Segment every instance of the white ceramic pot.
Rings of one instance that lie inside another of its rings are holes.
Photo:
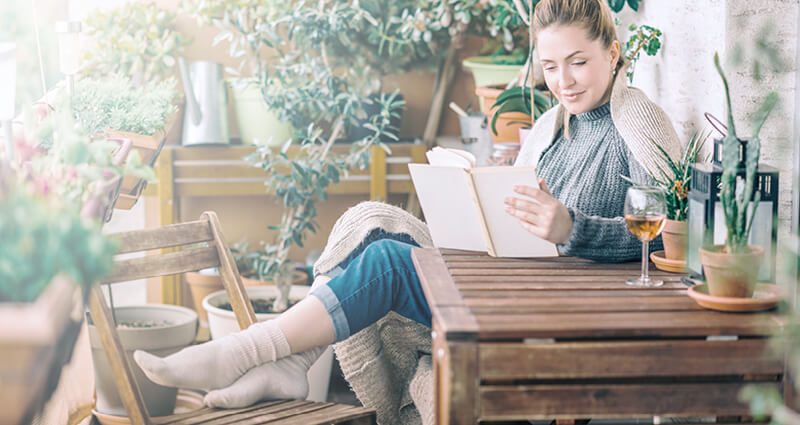
[[[174,353],[189,345],[195,340],[198,324],[198,316],[193,310],[180,306],[156,304],[115,307],[116,323],[146,321],[169,324],[145,328],[116,328],[123,348],[133,370],[135,379],[143,395],[145,404],[151,416],[164,416],[173,414],[178,388],[165,387],[151,382],[144,374],[132,358],[133,351],[140,349],[161,357]],[[93,323],[89,321],[89,335],[92,352],[97,397],[96,408],[98,412],[119,416],[127,416],[116,386],[105,351],[102,346],[98,332]]]
[[[239,326],[233,311],[220,309],[219,306],[229,301],[226,291],[222,290],[210,294],[204,298],[202,304],[208,315],[209,328],[212,339],[220,338],[239,330]],[[333,347],[328,347],[308,371],[309,392],[307,400],[322,402],[326,402],[333,358]],[[267,285],[245,288],[251,300],[266,300],[275,298],[278,293],[276,286]],[[310,287],[293,285],[289,293],[290,303],[294,303],[302,299],[308,294]],[[256,314],[256,318],[260,322],[275,318],[279,314]]]

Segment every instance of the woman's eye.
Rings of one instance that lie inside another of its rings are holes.
[[[544,70],[547,71],[552,71],[556,69],[556,67],[552,67],[553,66],[549,67],[545,67]]]
[[[585,64],[587,62],[585,61],[582,61],[578,62],[574,62],[573,65],[577,66],[581,66]]]

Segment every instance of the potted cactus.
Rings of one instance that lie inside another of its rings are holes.
[[[754,188],[760,152],[760,142],[758,134],[767,117],[776,104],[779,97],[774,92],[769,94],[754,118],[753,134],[749,140],[742,140],[737,137],[734,123],[728,84],[717,54],[714,55],[714,64],[722,80],[725,91],[728,113],[728,132],[723,141],[723,153],[720,198],[723,210],[727,232],[725,244],[704,247],[700,248],[700,260],[707,278],[710,293],[717,296],[738,297],[752,297],[764,250],[760,247],[747,244],[755,214],[748,214],[749,211],[755,211],[760,200]],[[740,150],[744,144],[744,171],[740,171]]]

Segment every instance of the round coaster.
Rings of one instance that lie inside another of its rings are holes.
[[[708,293],[708,287],[705,283],[688,288],[687,294],[692,298],[700,305],[706,308],[715,310],[731,312],[750,312],[767,310],[776,307],[783,297],[783,293],[778,285],[765,283],[759,283],[757,284],[752,298],[728,297],[713,296]]]
[[[686,260],[673,260],[665,258],[665,251],[659,250],[660,251],[655,251],[650,254],[650,258],[658,269],[669,272],[680,273],[686,273]]]

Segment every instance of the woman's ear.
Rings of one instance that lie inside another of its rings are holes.
[[[615,71],[620,59],[621,53],[621,49],[620,44],[618,40],[614,40],[611,44],[609,51],[610,58],[611,62],[611,69]]]

